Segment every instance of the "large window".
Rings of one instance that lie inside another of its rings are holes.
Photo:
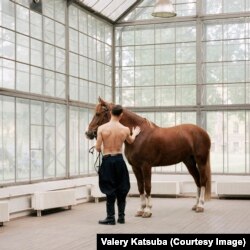
[[[207,130],[211,137],[212,144],[213,146],[211,152],[211,159],[213,170],[214,172],[225,173],[250,173],[249,150],[249,123],[249,111],[240,110],[240,111],[210,111],[205,114],[207,118]]]
[[[190,23],[143,25],[138,26],[118,27],[116,30],[116,83],[117,101],[127,106],[167,106],[190,105],[195,105],[196,101],[196,30],[195,23],[191,22]]]
[[[222,104],[244,104],[249,103],[249,84],[250,80],[249,76],[249,49],[250,27],[249,18],[236,18],[232,19],[209,21],[204,22],[203,54],[204,82],[203,88],[204,94],[203,103],[211,105]]]
[[[37,181],[48,179],[66,178],[95,173],[93,165],[94,156],[88,154],[88,149],[94,144],[85,138],[84,133],[90,119],[94,105],[99,95],[108,101],[112,100],[112,25],[94,16],[76,5],[71,4],[67,7],[67,0],[58,0],[42,1],[42,13],[37,12],[30,9],[30,0],[0,0],[0,7],[0,183],[15,183]]]
[[[250,100],[249,59],[250,24],[249,20],[250,0],[204,0],[200,1],[188,0],[177,0],[173,1],[177,17],[170,19],[153,18],[151,15],[155,1],[147,0],[140,4],[116,25],[116,38],[115,42],[116,54],[115,68],[116,72],[116,101],[135,110],[144,111],[143,115],[160,126],[166,127],[187,122],[196,123],[206,129],[210,135],[212,144],[211,151],[211,164],[213,173],[232,174],[249,174],[250,170],[249,151],[250,144],[249,137],[249,104]],[[175,166],[156,168],[156,172],[185,172],[186,168],[181,164]],[[183,116],[189,115],[189,119],[178,119]]]
[[[112,53],[112,26],[101,21],[75,6],[71,5],[69,8],[69,71],[70,79],[69,77],[70,87],[70,99],[95,104],[99,95],[106,100],[112,100]]]

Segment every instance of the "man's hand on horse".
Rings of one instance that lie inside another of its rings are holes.
[[[137,126],[134,128],[133,126],[132,130],[132,134],[135,136],[137,136],[141,131],[140,127],[138,126]]]

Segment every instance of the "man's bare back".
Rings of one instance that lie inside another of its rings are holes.
[[[125,140],[129,143],[133,143],[135,139],[135,138],[140,132],[140,128],[138,127],[132,129],[132,135],[130,135],[130,130],[129,128],[122,125],[119,121],[121,118],[122,114],[119,116],[115,116],[111,115],[111,120],[107,123],[102,125],[98,128],[96,146],[96,150],[100,153],[102,149],[101,147],[103,144],[103,153],[104,155],[109,154],[117,154],[122,153],[122,146]]]

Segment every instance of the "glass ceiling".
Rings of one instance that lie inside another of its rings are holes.
[[[95,12],[100,14],[106,17],[114,22],[124,13],[131,7],[138,2],[142,2],[141,1],[135,0],[77,0],[77,2],[86,6],[90,8]]]

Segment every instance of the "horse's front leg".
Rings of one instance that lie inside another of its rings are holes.
[[[144,192],[142,195],[140,192],[140,199],[141,203],[139,208],[138,208],[136,213],[135,215],[136,217],[140,217],[143,216],[144,212],[144,210],[146,207],[146,200]]]
[[[146,202],[146,207],[144,208],[144,212],[142,216],[143,218],[147,218],[151,217],[152,213],[151,208],[152,210],[151,195],[151,166],[147,166],[149,165],[143,167],[143,171],[145,187],[146,194],[145,198]]]
[[[146,203],[144,191],[144,178],[141,169],[138,167],[133,167],[133,171],[136,177],[138,189],[140,196],[140,206],[137,210],[136,214],[134,215],[137,217],[141,217],[143,215],[145,207],[146,207]]]

